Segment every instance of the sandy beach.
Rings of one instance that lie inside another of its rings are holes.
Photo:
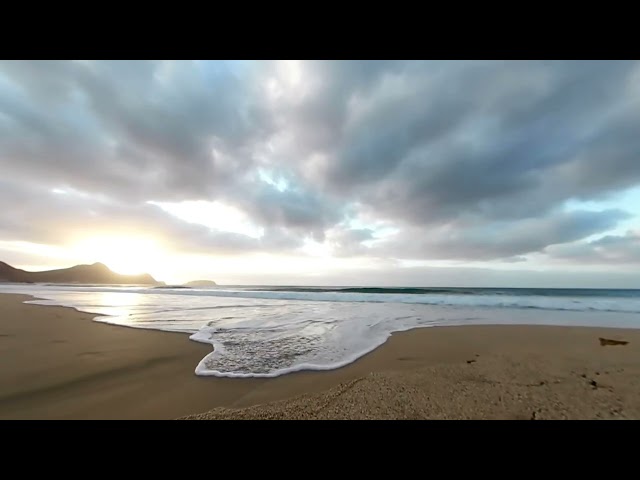
[[[271,379],[199,378],[193,373],[198,362],[211,350],[209,345],[195,343],[183,334],[119,327],[92,321],[93,315],[66,308],[23,304],[27,295],[0,294],[0,419],[163,419],[186,418],[237,419],[263,418],[284,419],[555,419],[640,418],[640,330],[537,326],[479,326],[423,328],[393,335],[385,344],[348,367],[326,372],[302,372]],[[627,341],[625,345],[601,345],[599,338]]]

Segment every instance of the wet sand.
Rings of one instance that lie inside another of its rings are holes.
[[[478,326],[425,328],[394,334],[386,344],[349,366],[329,372],[300,372],[273,379],[199,378],[193,373],[197,364],[210,350],[211,346],[190,341],[187,335],[114,326],[92,321],[93,315],[66,308],[22,304],[27,295],[0,294],[0,419],[171,419],[180,417],[224,419],[247,418],[363,418],[473,418],[508,419],[581,418],[640,418],[640,330],[536,326]],[[600,337],[630,342],[625,345],[601,345]]]

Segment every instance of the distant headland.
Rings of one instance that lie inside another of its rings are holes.
[[[96,263],[89,265],[77,265],[69,268],[35,272],[31,272],[15,268],[4,262],[0,262],[0,282],[31,283],[54,283],[99,284],[154,285],[162,285],[163,283],[156,280],[149,274],[131,275],[124,275],[118,274],[112,271],[105,265],[101,263]]]
[[[210,280],[194,280],[196,281],[191,281],[184,284],[185,286],[192,287],[208,287],[217,286],[217,282]]]

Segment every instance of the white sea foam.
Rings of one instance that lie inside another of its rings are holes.
[[[384,343],[392,333],[422,327],[479,324],[536,324],[598,326],[640,328],[640,298],[522,296],[510,295],[474,295],[436,294],[425,295],[317,292],[250,291],[241,289],[193,290],[163,290],[143,288],[121,288],[24,285],[0,285],[0,292],[27,293],[40,298],[29,303],[70,306],[79,310],[101,315],[96,321],[132,327],[188,333],[192,340],[211,344],[215,349],[196,366],[196,374],[204,376],[248,377],[273,377],[300,370],[330,370],[349,364]]]

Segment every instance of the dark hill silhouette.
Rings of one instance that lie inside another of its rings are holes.
[[[101,263],[95,263],[91,265],[77,265],[69,268],[37,272],[30,272],[12,267],[4,262],[0,261],[0,282],[35,283],[67,283],[90,284],[160,284],[150,274],[130,275],[121,275],[112,271],[105,265]]]

